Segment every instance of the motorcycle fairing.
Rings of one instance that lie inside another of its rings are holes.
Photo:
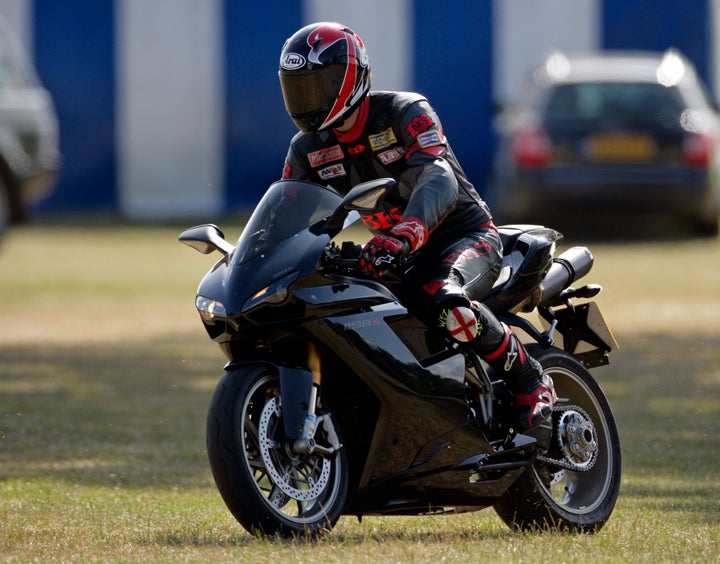
[[[491,464],[500,456],[503,462],[528,459],[527,444],[513,455],[514,444],[500,448],[490,442],[476,425],[467,404],[464,378],[465,358],[460,353],[438,358],[431,365],[425,362],[430,356],[419,358],[406,342],[407,335],[395,329],[397,324],[403,325],[402,332],[412,331],[405,308],[396,303],[373,306],[369,311],[335,316],[305,323],[304,329],[349,366],[379,400],[380,406],[376,427],[360,480],[355,504],[366,512],[386,510],[377,506],[376,500],[388,495],[388,487],[393,492],[430,490],[439,492],[437,502],[441,505],[487,505],[522,472],[516,465],[497,470],[488,478],[470,483],[467,461],[480,454],[486,463]],[[343,376],[325,373],[324,379]],[[416,350],[422,347],[417,342],[410,345]],[[528,444],[536,444],[534,440],[526,438]]]

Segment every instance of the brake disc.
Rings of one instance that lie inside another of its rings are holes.
[[[261,456],[268,473],[274,484],[284,493],[295,500],[308,501],[316,499],[324,490],[329,481],[331,470],[331,460],[317,455],[309,455],[303,456],[291,455],[285,447],[274,440],[271,436],[277,426],[281,424],[281,410],[278,398],[274,397],[266,403],[263,409],[258,426],[258,436]]]

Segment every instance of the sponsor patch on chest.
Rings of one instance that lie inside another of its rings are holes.
[[[311,152],[307,155],[311,167],[317,167],[332,161],[343,159],[343,153],[341,148],[338,144],[334,146]]]
[[[382,152],[377,154],[377,158],[382,164],[386,165],[396,161],[400,159],[404,156],[405,152],[405,148],[398,146]]]
[[[379,133],[367,136],[372,150],[374,151],[378,151],[385,148],[397,143],[397,139],[391,127]]]
[[[345,176],[346,172],[342,163],[338,163],[324,168],[319,170],[318,174],[322,180],[324,180],[340,176]]]

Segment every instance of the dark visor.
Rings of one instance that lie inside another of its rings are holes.
[[[279,74],[282,92],[286,109],[292,115],[302,115],[316,112],[323,109],[329,112],[340,90],[345,69],[343,65],[338,64],[315,70],[287,71],[280,69]]]

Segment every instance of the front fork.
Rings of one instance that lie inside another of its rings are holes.
[[[312,382],[308,394],[307,409],[299,438],[293,441],[290,449],[297,454],[306,454],[317,453],[328,457],[342,447],[329,414],[318,416],[316,414],[318,399],[318,392],[322,379],[322,370],[321,355],[317,346],[313,342],[307,341],[307,366],[312,375]],[[329,446],[318,445],[315,440],[318,425],[322,425],[327,437]]]

